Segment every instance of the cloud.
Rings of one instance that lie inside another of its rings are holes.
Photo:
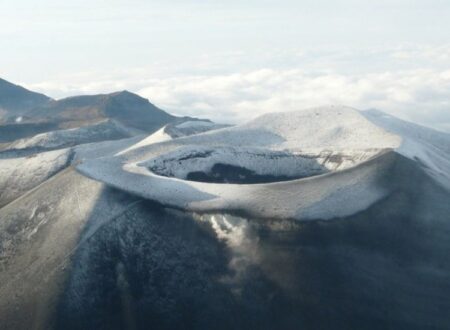
[[[66,95],[84,93],[110,92],[116,90],[128,89],[150,99],[154,103],[167,111],[181,115],[207,117],[217,121],[234,123],[248,120],[266,112],[294,111],[309,107],[330,104],[344,104],[360,109],[376,108],[402,118],[443,130],[450,131],[450,47],[445,46],[433,47],[408,45],[389,50],[372,50],[364,52],[344,52],[296,51],[289,56],[285,51],[280,58],[280,51],[275,52],[272,60],[268,60],[265,67],[248,70],[230,71],[227,67],[220,71],[208,71],[212,67],[217,67],[218,58],[203,56],[209,60],[204,67],[198,66],[195,74],[176,72],[158,76],[154,67],[117,70],[113,72],[88,72],[27,86],[52,95]],[[247,58],[245,54],[235,54],[233,62]],[[371,68],[370,63],[379,63],[375,67]],[[273,63],[284,63],[281,67]],[[351,68],[352,63],[356,65],[356,69]]]
[[[389,72],[359,75],[327,74],[308,74],[300,70],[281,70],[263,69],[246,73],[203,77],[188,77],[158,80],[153,81],[138,91],[142,95],[146,96],[157,104],[174,112],[182,114],[206,116],[221,121],[237,122],[250,119],[265,112],[293,111],[308,107],[329,104],[344,104],[360,109],[377,108],[403,118],[441,129],[447,129],[450,122],[450,71],[418,70],[402,72]]]

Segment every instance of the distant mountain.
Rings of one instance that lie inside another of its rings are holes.
[[[109,94],[105,94],[81,96],[76,96],[50,102],[41,106],[28,111],[27,116],[30,120],[52,122],[57,122],[62,127],[66,128],[77,127],[90,123],[94,123],[106,119],[114,119],[127,126],[142,130],[146,132],[150,133],[170,122],[176,120],[176,117],[169,114],[158,108],[146,99],[127,91],[122,91]]]
[[[160,109],[144,98],[128,91],[123,91],[106,94],[74,96],[58,100],[52,99],[44,95],[27,90],[22,87],[0,79],[0,149],[4,149],[1,144],[10,143],[18,139],[28,138],[35,135],[60,130],[71,129],[96,125],[105,121],[113,121],[134,134],[150,134],[170,123],[178,124],[187,121],[199,121],[195,118],[183,117],[176,117]]]
[[[0,78],[0,121],[3,116],[3,118],[13,116],[19,116],[25,112],[35,107],[42,106],[52,100],[52,99],[42,94],[31,91]]]

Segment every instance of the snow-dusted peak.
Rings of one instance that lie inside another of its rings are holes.
[[[298,148],[302,149],[315,148],[346,149],[387,148],[395,148],[399,146],[402,138],[371,122],[359,111],[350,107],[340,106],[328,106],[307,109],[293,112],[273,113],[263,115],[244,125],[243,128],[257,128],[266,130],[281,136],[285,141],[284,146],[290,148]]]

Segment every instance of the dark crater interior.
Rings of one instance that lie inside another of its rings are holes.
[[[262,175],[246,168],[227,164],[218,163],[213,165],[213,166],[209,172],[197,171],[189,172],[186,177],[187,180],[193,181],[213,183],[249,184],[267,183],[293,180],[303,178],[308,176],[267,175]]]

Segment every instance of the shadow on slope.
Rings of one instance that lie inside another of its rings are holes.
[[[45,122],[39,123],[23,123],[22,124],[12,123],[4,124],[0,125],[0,143],[6,143],[11,142],[18,139],[31,136],[42,133],[58,129],[59,126],[58,123],[52,122]]]
[[[81,239],[79,235],[85,226],[89,216],[96,217],[101,221],[108,219],[131,201],[133,197],[111,190],[103,191],[103,184],[85,178],[69,168],[59,173],[31,192],[26,194],[0,209],[0,329],[47,329],[51,328],[54,311],[70,265],[70,258]]]

